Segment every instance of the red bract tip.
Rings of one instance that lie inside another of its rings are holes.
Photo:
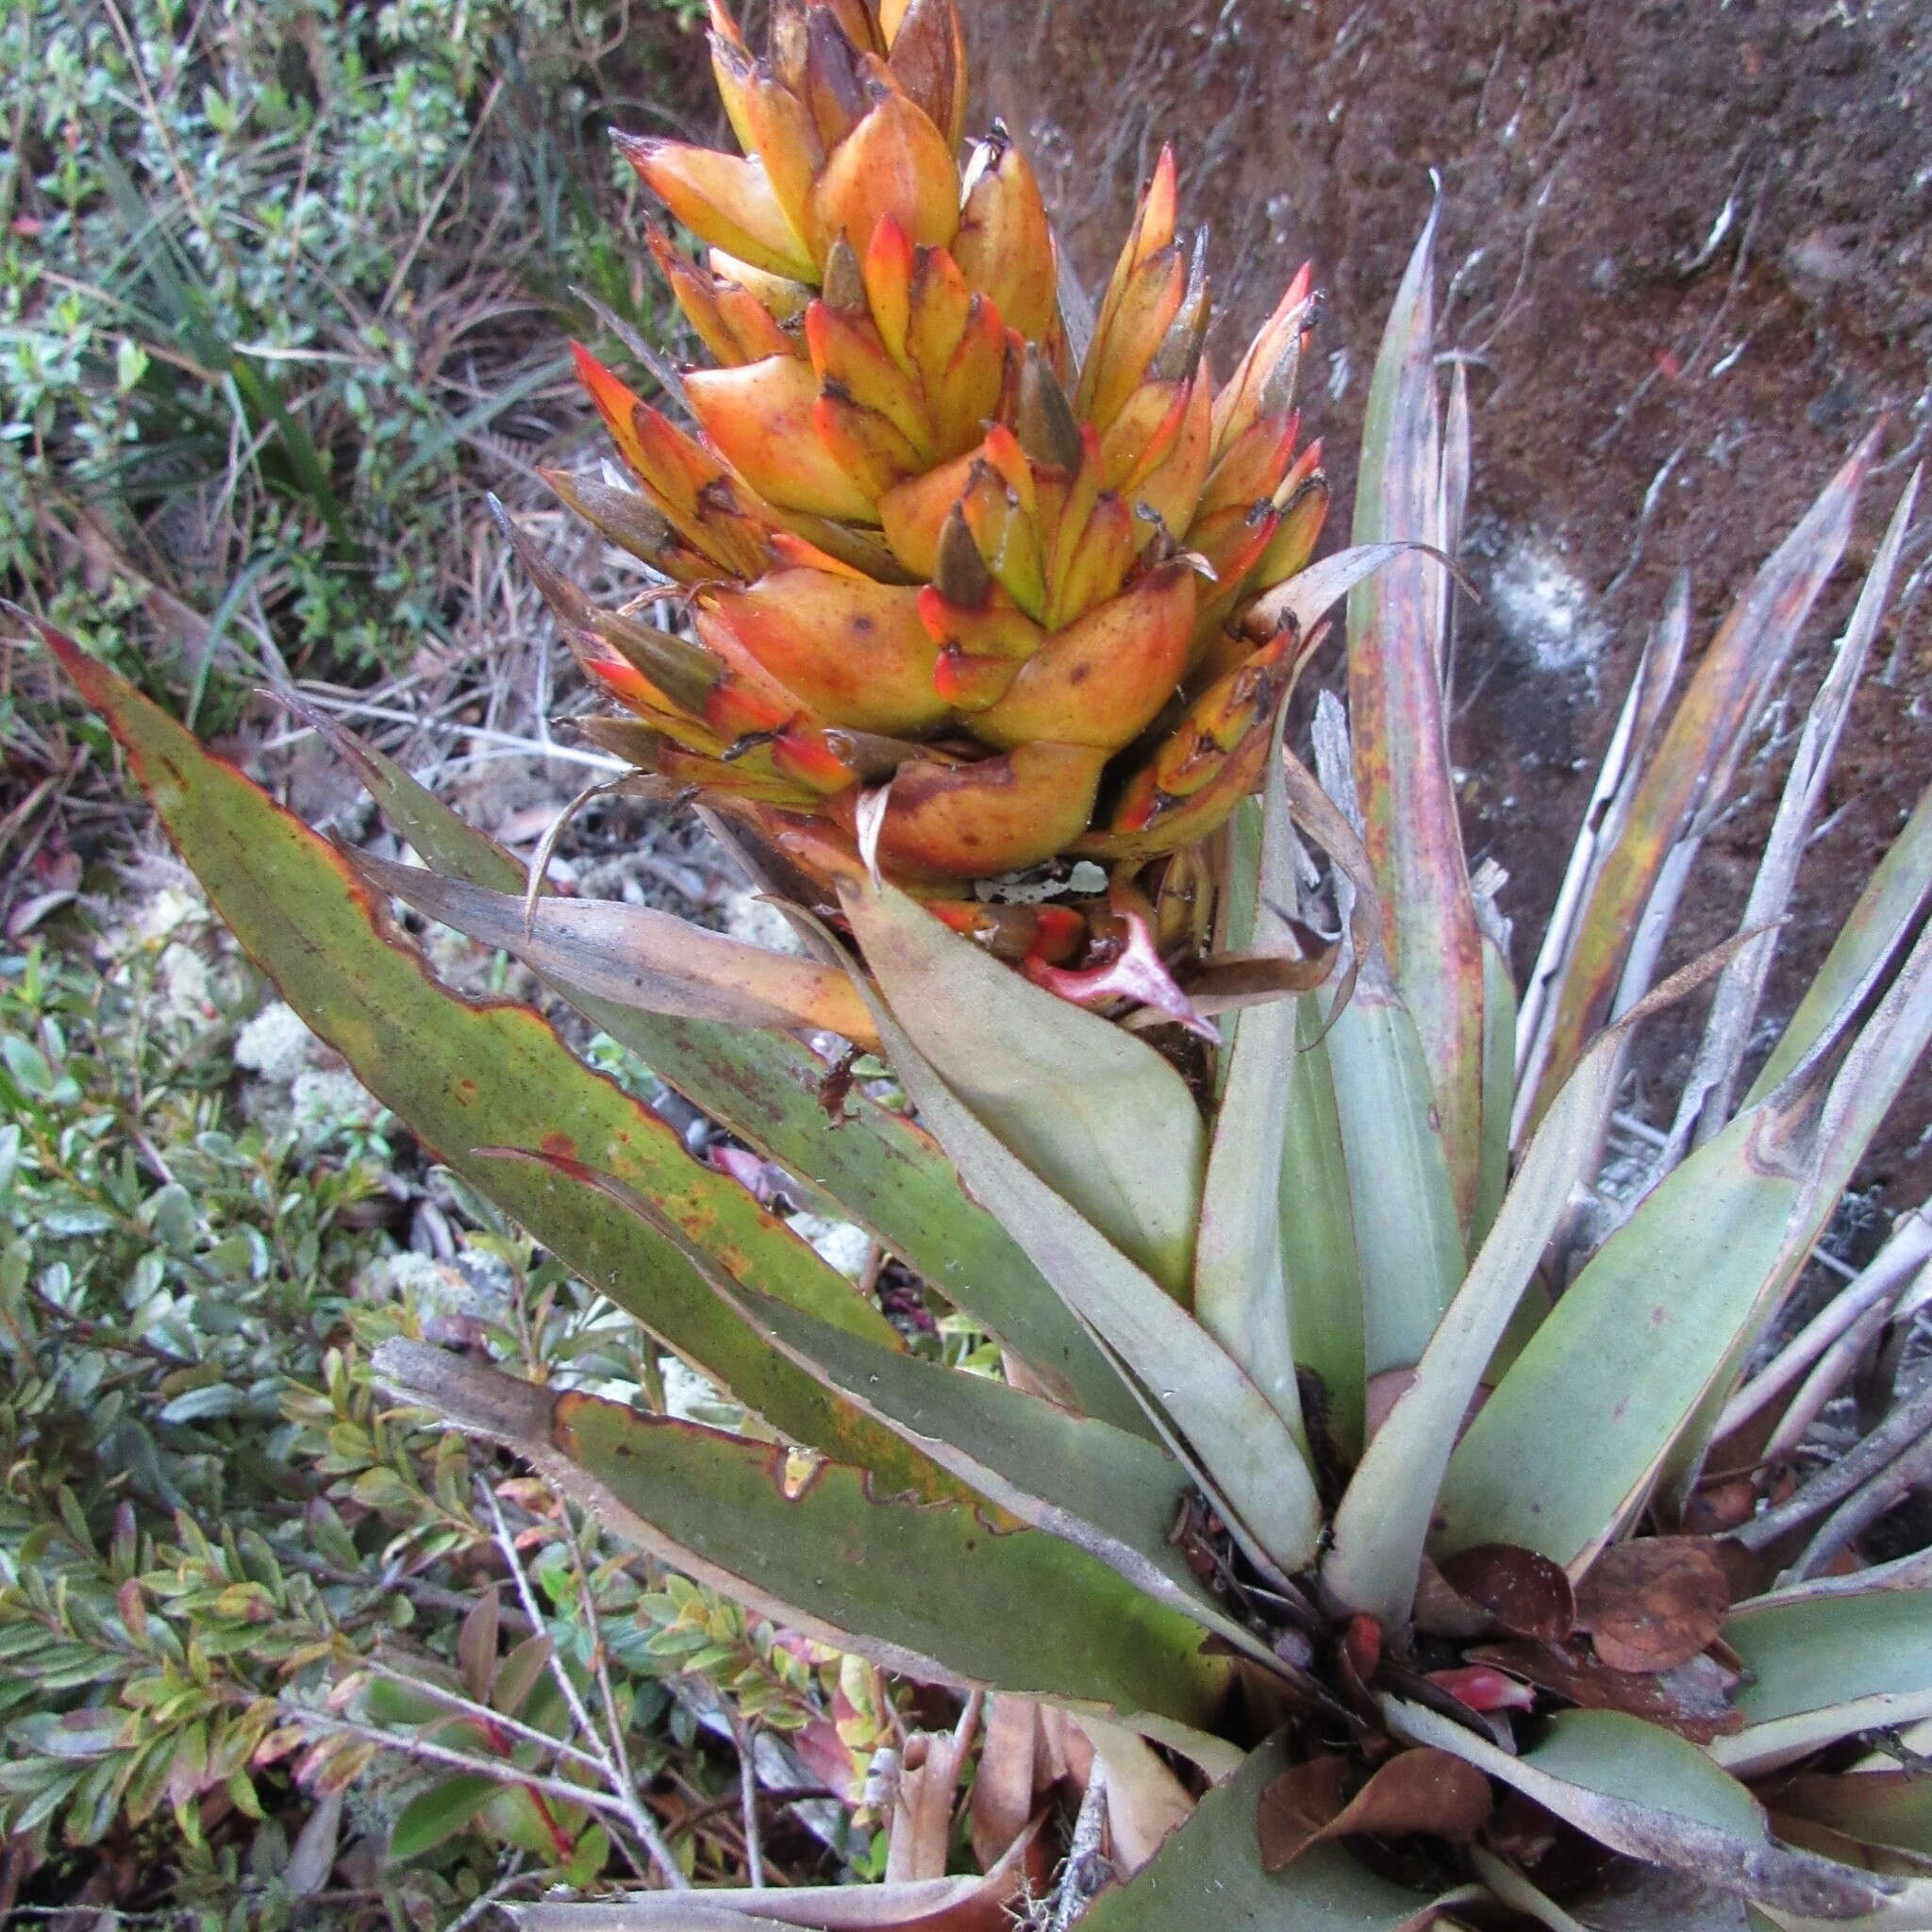
[[[1491,1666],[1470,1666],[1429,1673],[1429,1681],[1475,1711],[1490,1712],[1505,1709],[1529,1709],[1534,1707],[1535,1693],[1529,1686]]]
[[[1090,1006],[1124,998],[1160,1010],[1189,1031],[1218,1045],[1219,1030],[1194,1007],[1155,948],[1145,919],[1136,911],[1124,914],[1129,939],[1116,958],[1094,968],[1075,970],[1052,967],[1029,958],[1025,963],[1029,978],[1074,1005]]]

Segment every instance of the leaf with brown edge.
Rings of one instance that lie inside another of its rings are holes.
[[[819,1319],[801,1319],[781,1301],[729,1276],[717,1257],[678,1229],[649,1200],[609,1176],[546,1154],[491,1149],[502,1158],[533,1160],[551,1169],[563,1186],[613,1199],[679,1248],[704,1280],[790,1360],[880,1427],[879,1443],[861,1459],[879,1489],[904,1486],[932,1498],[984,1502],[1092,1554],[1143,1591],[1208,1626],[1267,1664],[1257,1638],[1225,1614],[1191,1572],[1169,1536],[1188,1488],[1182,1466],[1146,1440],[1069,1411],[1022,1388],[877,1345],[862,1344]]]
[[[1508,1544],[1483,1544],[1465,1549],[1447,1558],[1441,1566],[1442,1577],[1459,1595],[1487,1611],[1494,1623],[1512,1635],[1546,1642],[1561,1641],[1574,1626],[1578,1610],[1566,1571],[1540,1554]]]
[[[849,1411],[787,1361],[694,1276],[678,1251],[609,1204],[560,1202],[542,1174],[512,1174],[475,1155],[480,1145],[513,1139],[569,1152],[646,1191],[694,1238],[721,1244],[740,1268],[836,1324],[900,1346],[891,1325],[801,1240],[729,1178],[694,1162],[668,1124],[576,1058],[539,1013],[508,1002],[468,1000],[442,988],[340,852],[283,810],[235,768],[207,752],[189,732],[58,632],[46,640],[85,697],[107,720],[173,839],[247,951],[307,1023],[342,1055],[360,1079],[439,1155],[589,1282],[607,1287],[628,1314],[789,1438],[831,1453],[853,1453]]]
[[[1520,1641],[1483,1646],[1470,1653],[1472,1658],[1496,1667],[1585,1708],[1620,1710],[1660,1725],[1701,1745],[1742,1730],[1744,1716],[1729,1700],[1736,1674],[1703,1654],[1667,1672],[1640,1674],[1612,1670],[1577,1642],[1546,1643]]]
[[[1292,1768],[1262,1793],[1259,1816],[1262,1864],[1271,1873],[1284,1869],[1316,1842],[1353,1837],[1397,1838],[1419,1833],[1462,1843],[1474,1837],[1491,1819],[1492,1802],[1488,1779],[1472,1766],[1445,1753],[1425,1748],[1402,1752],[1382,1765],[1350,1796],[1351,1774],[1345,1760],[1336,1756],[1318,1757]]]
[[[804,1184],[827,1196],[1020,1357],[1058,1402],[1145,1434],[1146,1421],[1117,1375],[991,1214],[967,1197],[954,1168],[921,1126],[857,1088],[841,1109],[826,1116],[824,1065],[789,1034],[650,1013],[598,998],[561,974],[547,976],[553,989],[694,1104]],[[401,768],[318,713],[315,726],[358,775],[393,825],[437,870],[490,890],[521,892],[525,869]]]
[[[1231,1680],[1227,1662],[1208,1653],[1206,1630],[1147,1597],[1085,1552],[983,1506],[877,1494],[866,1471],[838,1460],[822,1460],[802,1483],[789,1478],[787,1450],[575,1392],[559,1394],[420,1342],[396,1338],[379,1346],[372,1365],[385,1391],[468,1433],[505,1444],[615,1536],[791,1629],[924,1682],[1012,1691],[1110,1714],[1187,1752],[1227,1753],[1213,1736]]]
[[[1586,1574],[1576,1591],[1576,1625],[1591,1635],[1598,1657],[1611,1669],[1631,1673],[1656,1673],[1671,1670],[1697,1656],[1716,1639],[1730,1601],[1729,1580],[1713,1541],[1691,1537],[1641,1538],[1607,1548]]]
[[[877,1044],[869,1017],[845,973],[816,961],[767,951],[653,909],[616,902],[543,900],[529,908],[516,895],[492,891],[426,871],[358,855],[354,862],[371,882],[425,914],[487,945],[508,952],[540,973],[565,978],[577,989],[618,1005],[681,1017],[778,1029],[816,1028],[839,1034],[872,1051]]]

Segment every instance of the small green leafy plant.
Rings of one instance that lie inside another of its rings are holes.
[[[593,1879],[649,1857],[613,1790],[659,1775],[678,1797],[660,1826],[667,1870],[708,1874],[743,1869],[734,1723],[772,1741],[808,1732],[823,1745],[812,1773],[766,1745],[769,1810],[834,1763],[841,1661],[783,1644],[768,1623],[637,1561],[455,1437],[395,1424],[371,1386],[368,1351],[395,1335],[468,1334],[525,1374],[663,1399],[657,1350],[413,1151],[391,1120],[281,1006],[270,1006],[195,892],[164,884],[92,941],[8,958],[0,998],[0,1349],[5,1358],[0,1510],[0,1815],[30,1903],[57,1903],[102,1873],[120,1873],[117,1905],[283,1924],[330,1889],[335,1863],[394,1859],[378,1895],[408,1915],[451,1916],[493,1883]],[[454,1257],[399,1251],[390,1230],[399,1211],[452,1229]],[[544,1741],[479,1730],[465,1702],[494,1709],[521,1680],[520,1716]],[[587,1774],[577,1812],[536,1811],[541,1783]],[[590,1706],[588,1733],[563,1696],[559,1671]],[[838,1853],[863,1861],[867,1833],[841,1829]],[[621,1780],[605,1774],[587,1738],[628,1766]],[[425,1685],[447,1692],[425,1724]]]

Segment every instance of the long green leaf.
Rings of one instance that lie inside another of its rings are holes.
[[[1205,1794],[1192,1815],[1127,1885],[1103,1891],[1079,1921],[1083,1932],[1194,1932],[1208,1924],[1219,1932],[1423,1932],[1446,1907],[1473,1894],[1471,1890],[1416,1892],[1381,1878],[1335,1844],[1316,1844],[1282,1871],[1269,1874],[1260,1862],[1258,1819],[1262,1792],[1290,1768],[1289,1753],[1273,1740],[1250,1755],[1233,1778]]]
[[[1494,1541],[1531,1548],[1567,1566],[1592,1554],[1664,1455],[1753,1311],[1785,1248],[1788,1226],[1803,1194],[1804,1155],[1788,1144],[1800,1124],[1786,1108],[1768,1103],[1745,1114],[1673,1173],[1593,1257],[1533,1336],[1455,1450],[1440,1495],[1433,1546],[1442,1554]]]
[[[1463,1276],[1466,1263],[1442,1128],[1417,1027],[1398,995],[1365,971],[1348,1005],[1333,1019],[1325,1042],[1347,1172],[1357,1250],[1361,1269],[1364,1367],[1367,1377],[1419,1361]]]
[[[1341,1457],[1350,1462],[1360,1453],[1365,1424],[1365,1371],[1362,1270],[1357,1251],[1348,1172],[1320,1001],[1313,995],[1298,998],[1296,1045],[1286,1074],[1288,1100],[1277,1197],[1282,1268],[1295,1361],[1321,1379],[1327,1432]]]
[[[1227,1662],[1208,1654],[1202,1626],[1145,1596],[1097,1560],[1055,1537],[1004,1522],[989,1509],[875,1497],[863,1472],[832,1461],[790,1477],[786,1451],[575,1393],[561,1396],[421,1343],[391,1341],[378,1349],[374,1366],[385,1387],[461,1428],[506,1443],[615,1534],[790,1627],[921,1680],[991,1688],[1108,1713],[1159,1737],[1214,1728],[1229,1684]]]
[[[924,1130],[858,1089],[846,1097],[851,1120],[832,1119],[818,1098],[826,1071],[808,1050],[780,1034],[637,1011],[593,996],[563,975],[550,981],[560,995],[733,1133],[840,1207],[1013,1351],[1058,1398],[1143,1435],[1147,1422],[1114,1371],[994,1217],[967,1196],[951,1163]],[[441,873],[499,892],[522,892],[525,868],[383,754],[325,717],[293,707],[348,763],[397,829]]]
[[[1932,1036],[1932,932],[1922,931],[1835,1077],[1816,1131],[1812,1173],[1778,1260],[1749,1320],[1740,1329],[1665,1466],[1665,1487],[1680,1507],[1691,1489],[1754,1349],[1824,1230],[1870,1142]],[[1859,902],[1871,914],[1843,957],[1836,947],[1819,974],[1840,998],[1837,1016],[1803,1015],[1807,1056],[1828,1056],[1834,1035],[1885,980],[1917,920],[1920,901],[1902,873],[1894,874],[1884,893]]]
[[[1419,1036],[1391,974],[1374,867],[1358,833],[1348,732],[1338,700],[1324,692],[1313,727],[1321,782],[1284,751],[1283,776],[1298,823],[1326,849],[1354,896],[1347,911],[1357,967],[1351,997],[1346,980],[1326,1002],[1330,1023],[1324,1037],[1347,1178],[1359,1276],[1365,1376],[1416,1363],[1465,1273],[1466,1256],[1439,1108]]]
[[[1922,1770],[1890,1762],[1839,1774],[1821,1774],[1802,1776],[1779,1788],[1774,1802],[1779,1810],[1820,1824],[1862,1842],[1907,1851],[1923,1857],[1932,1857],[1932,1780]]]
[[[1324,1592],[1353,1610],[1371,1614],[1391,1629],[1407,1625],[1441,1487],[1466,1412],[1575,1189],[1595,1164],[1629,1033],[1654,1012],[1683,996],[1722,969],[1726,954],[1710,955],[1667,982],[1598,1040],[1574,1071],[1538,1128],[1487,1241],[1417,1366],[1415,1377],[1367,1450],[1340,1505],[1323,1572]]]
[[[1921,473],[1915,472],[1902,494],[1821,686],[1806,715],[1792,761],[1739,928],[1759,930],[1757,940],[1731,963],[1713,996],[1702,1043],[1683,1091],[1664,1159],[1692,1135],[1705,1140],[1728,1118],[1779,936],[1843,730],[1889,600],[1897,561],[1912,520]]]
[[[1746,1105],[1761,1100],[1810,1052],[1856,988],[1868,980],[1877,961],[1893,951],[1932,891],[1932,788],[1928,788],[1867,882],[1849,916],[1748,1093]]]
[[[1237,1363],[1149,1276],[1008,1148],[951,1089],[880,1004],[880,1028],[892,1064],[910,1097],[975,1194],[1000,1202],[1006,1224],[1058,1294],[1141,1384],[1147,1398],[1203,1465],[1240,1536],[1252,1553],[1292,1573],[1312,1559],[1320,1534],[1320,1507],[1307,1460],[1291,1430]]]
[[[1875,1591],[1861,1594],[1742,1606],[1726,1620],[1723,1635],[1743,1660],[1747,1674],[1735,1697],[1746,1719],[1745,1729],[1711,1746],[1718,1760],[1743,1774],[1766,1772],[1852,1734],[1932,1717],[1932,1591]]]
[[[1445,1750],[1510,1786],[1602,1844],[1634,1858],[1671,1869],[1762,1905],[1839,1917],[1876,1908],[1892,1887],[1872,1874],[1774,1842],[1757,1801],[1696,1746],[1661,1727],[1622,1712],[1571,1708],[1549,1718],[1538,1743],[1519,1757],[1431,1709],[1384,1699],[1392,1727],[1414,1741]]]
[[[695,1275],[678,1250],[608,1203],[589,1206],[565,1194],[553,1175],[477,1158],[476,1149],[510,1141],[549,1148],[609,1171],[652,1198],[734,1269],[828,1320],[893,1347],[896,1333],[873,1306],[737,1183],[692,1161],[671,1127],[576,1060],[538,1014],[511,1004],[469,1002],[440,986],[411,946],[386,921],[342,857],[70,641],[47,632],[48,642],[82,691],[108,722],[171,835],[242,942],[311,1027],[341,1052],[360,1079],[447,1161],[594,1286],[608,1292],[663,1341],[792,1439],[862,1460],[879,1431],[779,1357]]]
[[[1932,1035],[1932,932],[1925,932],[1895,974],[1882,953],[1804,1062],[1785,1083],[1674,1171],[1602,1248],[1529,1341],[1456,1452],[1442,1493],[1438,1542],[1449,1551],[1490,1541],[1521,1543],[1571,1566],[1589,1560],[1667,1466],[1693,1463],[1753,1339],[1772,1317],[1835,1208],[1864,1150]],[[1891,979],[1849,1046],[1840,1044],[1889,972]]]
[[[1459,1227],[1474,1216],[1480,1162],[1484,965],[1458,819],[1441,678],[1448,609],[1445,582],[1432,561],[1414,554],[1391,561],[1351,594],[1349,609],[1349,704],[1356,772],[1368,849],[1382,889],[1386,946],[1396,987],[1411,1017],[1436,1108]],[[1433,209],[1400,285],[1378,354],[1366,408],[1353,541],[1412,540],[1440,547],[1442,507],[1433,345],[1432,254],[1437,217]]]
[[[879,1346],[728,1277],[715,1259],[631,1189],[571,1164],[561,1172],[573,1185],[606,1192],[678,1245],[693,1267],[786,1357],[957,1478],[969,1499],[985,1498],[1031,1526],[1069,1540],[1160,1601],[1213,1627],[1224,1639],[1272,1665],[1274,1659],[1243,1627],[1232,1622],[1190,1570],[1171,1536],[1191,1486],[1185,1469],[1165,1451],[1143,1438],[1069,1412],[1019,1388]],[[883,1458],[874,1457],[870,1467],[877,1478]]]
[[[1303,1425],[1281,1248],[1280,1177],[1291,1090],[1299,1000],[1279,999],[1237,1016],[1207,1168],[1194,1260],[1193,1305],[1197,1319],[1244,1370],[1297,1436]],[[1278,756],[1271,756],[1265,772],[1262,836],[1250,950],[1293,952],[1288,909],[1296,905],[1295,837]]]
[[[1131,1034],[1034,986],[987,953],[953,933],[896,888],[844,888],[841,902],[896,1019],[953,1091],[1007,1147],[1174,1295],[1188,1291],[1208,1144],[1200,1112],[1183,1079],[1158,1053]]]
[[[1071,1413],[1007,1384],[877,1348],[767,1296],[729,1287],[725,1291],[786,1355],[1030,1526],[1054,1534],[1095,1557],[1145,1592],[1212,1628],[1234,1648],[1256,1651],[1258,1641],[1227,1617],[1191,1572],[1172,1535],[1191,1487],[1183,1466],[1145,1439]]]
[[[1483,937],[1484,982],[1484,1035],[1481,1141],[1475,1208],[1469,1239],[1472,1249],[1479,1248],[1491,1228],[1508,1185],[1511,1118],[1514,1099],[1514,1056],[1518,1008],[1515,984],[1502,940],[1486,930]]]
[[[1564,967],[1574,949],[1576,927],[1604,855],[1620,841],[1644,772],[1664,703],[1674,682],[1689,638],[1690,595],[1688,575],[1680,573],[1673,583],[1663,618],[1647,639],[1608,741],[1570,852],[1539,953],[1524,988],[1517,1019],[1517,1097],[1512,1114],[1511,1145],[1526,1133],[1528,1114],[1555,1017],[1550,1002],[1561,996]]]

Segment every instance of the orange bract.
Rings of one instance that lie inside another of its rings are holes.
[[[888,785],[875,852],[888,872],[929,898],[1063,856],[1150,863],[1209,834],[1250,789],[1307,640],[1271,633],[1255,601],[1307,563],[1327,506],[1317,446],[1299,453],[1292,389],[1314,307],[1305,269],[1225,384],[1217,389],[1202,349],[1209,312],[1203,239],[1177,242],[1175,160],[1163,153],[1084,345],[1061,307],[1057,247],[1033,172],[999,126],[959,164],[966,64],[955,0],[777,0],[767,54],[756,58],[722,4],[712,6],[713,67],[742,156],[621,137],[625,156],[708,255],[693,261],[655,231],[649,244],[693,331],[719,366],[684,378],[696,437],[678,430],[582,350],[579,365],[640,495],[571,480],[562,492],[606,534],[691,591],[698,640],[677,681],[608,637],[578,653],[635,722],[599,735],[646,769],[696,789],[751,836],[826,885],[857,858],[862,798]],[[567,599],[558,614],[574,634],[596,629]]]

